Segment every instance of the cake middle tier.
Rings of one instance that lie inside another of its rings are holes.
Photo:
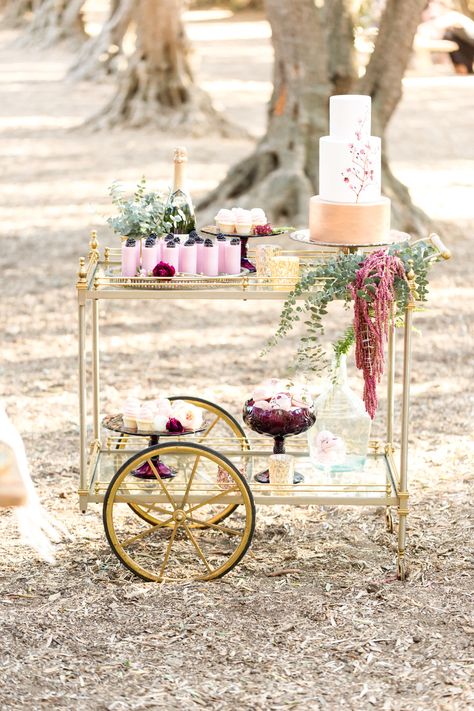
[[[319,146],[319,194],[322,200],[338,203],[371,203],[379,199],[381,194],[381,139],[377,137],[370,137],[361,141],[344,141],[325,136],[320,139]]]

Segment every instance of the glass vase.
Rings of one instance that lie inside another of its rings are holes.
[[[347,369],[346,356],[342,355],[339,360],[334,362],[332,376],[323,392],[315,401],[316,419],[314,426],[308,431],[308,441],[311,460],[315,467],[321,470],[333,472],[355,471],[363,469],[367,455],[371,424],[371,420],[365,409],[363,401],[350,387],[347,380]]]

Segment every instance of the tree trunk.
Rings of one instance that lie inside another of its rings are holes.
[[[402,96],[402,80],[411,55],[414,36],[424,8],[426,4],[425,0],[388,0],[381,21],[377,41],[365,74],[359,81],[355,88],[356,93],[369,94],[372,98],[372,119],[373,133],[380,136],[384,139],[386,127]],[[382,181],[384,192],[392,201],[392,220],[394,225],[410,232],[425,231],[429,223],[427,216],[412,204],[408,190],[391,172],[388,161],[387,150],[382,148]]]
[[[2,4],[0,4],[0,9],[3,10],[2,22],[2,26],[7,27],[17,27],[24,23],[27,15],[33,11],[33,0],[3,0]]]
[[[82,80],[96,78],[98,74],[106,73],[111,74],[116,66],[114,62],[122,52],[122,43],[131,23],[134,0],[114,0],[111,4],[109,17],[98,35],[89,39],[83,46],[78,56],[68,72],[68,78],[75,80]]]
[[[298,0],[290,4],[283,0],[267,0],[267,14],[271,25],[274,50],[274,92],[270,102],[267,132],[258,144],[254,153],[232,168],[219,186],[201,201],[198,207],[209,217],[215,209],[237,203],[248,206],[263,205],[274,222],[283,221],[307,224],[308,197],[317,192],[318,174],[319,138],[327,133],[329,95],[337,93],[363,93],[372,95],[374,135],[382,135],[401,97],[402,79],[410,56],[413,39],[426,0],[387,0],[375,49],[364,77],[357,81],[354,58],[352,0],[317,3],[312,0]],[[422,211],[413,207],[408,191],[392,174],[385,154],[382,165],[384,192],[393,200],[393,226],[410,231],[425,230],[429,221]]]
[[[43,47],[47,47],[64,40],[69,40],[76,44],[82,44],[86,37],[81,10],[86,0],[37,0],[34,4],[34,11],[33,18],[24,41],[25,43],[33,42]]]
[[[135,0],[133,16],[137,24],[137,45],[126,70],[119,78],[118,91],[111,101],[102,111],[87,122],[93,128],[102,128],[117,125],[128,125],[132,126],[153,125],[163,130],[180,130],[197,135],[216,129],[223,135],[246,134],[244,130],[235,131],[213,108],[209,96],[195,84],[188,58],[189,45],[181,17],[184,0]]]
[[[267,133],[258,144],[254,153],[230,170],[223,182],[200,203],[200,209],[209,209],[237,203],[248,206],[263,205],[273,220],[307,221],[308,199],[313,193],[318,177],[318,160],[319,138],[327,132],[327,103],[331,88],[328,78],[328,50],[321,17],[323,10],[317,7],[313,0],[300,0],[296,3],[289,3],[284,0],[266,0],[267,15],[271,26],[274,51],[274,85],[269,107]]]
[[[328,77],[331,84],[331,93],[338,94],[349,93],[353,83],[357,78],[357,64],[354,43],[354,21],[353,8],[354,4],[352,0],[332,0],[327,6],[325,23],[328,29],[327,33],[328,55]]]

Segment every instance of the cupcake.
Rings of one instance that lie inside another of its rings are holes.
[[[259,226],[263,226],[267,224],[267,218],[264,211],[260,208],[254,208],[249,212],[251,212],[252,226],[254,227]]]
[[[137,419],[140,409],[140,403],[138,399],[130,397],[126,400],[123,407],[123,423],[126,428],[135,429],[137,428]]]
[[[220,209],[215,218],[216,223],[220,231],[224,233],[233,233],[235,230],[234,218],[232,210],[224,209]]]
[[[154,424],[154,413],[152,408],[147,404],[141,406],[137,419],[137,427],[139,431],[146,432],[152,432]]]
[[[167,417],[171,416],[172,406],[170,400],[166,398],[158,398],[154,403],[154,407],[155,415],[163,415]]]
[[[252,219],[250,210],[246,210],[239,208],[234,212],[235,226],[235,230],[238,235],[242,235],[244,236],[252,234]]]

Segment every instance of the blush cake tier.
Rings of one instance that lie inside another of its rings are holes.
[[[313,196],[310,200],[309,219],[310,241],[331,243],[344,245],[349,244],[359,245],[382,244],[389,242],[390,226],[390,199],[383,197],[372,203],[355,204],[331,203],[324,201],[318,196]]]
[[[310,237],[312,241],[340,244],[369,244],[382,243],[389,240],[390,224],[390,200],[381,197],[381,138],[371,136],[371,97],[363,95],[341,95],[330,97],[330,135],[320,138],[319,195],[310,199]]]

